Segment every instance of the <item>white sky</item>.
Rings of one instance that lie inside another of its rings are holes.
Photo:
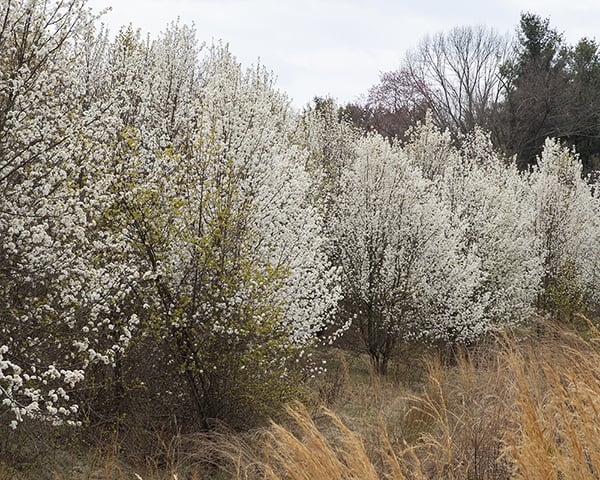
[[[89,0],[88,5],[96,12],[109,6],[113,9],[102,18],[113,33],[121,26],[131,24],[154,37],[158,35],[169,22],[179,18],[182,23],[195,25],[199,41],[212,42],[220,39],[228,43],[233,54],[247,67],[259,61],[276,75],[278,88],[286,92],[295,107],[302,107],[315,96],[332,96],[342,103],[354,100],[368,91],[369,87],[377,83],[381,72],[396,69],[407,50],[415,46],[423,36],[450,29],[455,26],[484,24],[494,28],[500,33],[515,32],[521,12],[531,12],[550,18],[551,26],[563,33],[567,42],[574,43],[583,36],[600,40],[600,0],[331,0]]]

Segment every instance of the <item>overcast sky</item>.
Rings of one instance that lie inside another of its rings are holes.
[[[302,107],[316,95],[334,97],[341,103],[355,100],[377,82],[381,72],[396,69],[407,50],[415,46],[423,36],[457,26],[484,24],[495,28],[499,33],[514,32],[521,12],[533,12],[550,19],[552,26],[562,33],[570,44],[584,36],[600,40],[600,0],[398,0],[104,0],[90,0],[88,4],[96,12],[109,6],[113,9],[102,18],[113,33],[122,25],[131,24],[154,36],[158,35],[170,21],[180,18],[181,22],[195,25],[199,41],[209,42],[220,39],[228,43],[231,50],[246,67],[259,61],[276,74],[278,87],[287,93],[295,107]]]

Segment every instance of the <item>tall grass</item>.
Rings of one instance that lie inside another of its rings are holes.
[[[244,433],[227,431],[182,436],[162,441],[162,454],[125,463],[117,449],[105,448],[105,461],[98,464],[89,475],[56,475],[52,478],[140,478],[144,480],[203,479],[228,480],[385,480],[438,480],[447,479],[498,480],[502,479],[545,480],[583,480],[600,478],[600,336],[596,331],[585,340],[572,333],[548,329],[544,334],[499,341],[494,347],[460,355],[449,365],[433,355],[419,368],[413,361],[412,372],[404,366],[398,371],[410,373],[410,383],[370,375],[358,357],[339,358],[340,366],[331,365],[331,385],[322,382],[314,389],[327,403],[327,408],[308,408],[300,403],[292,403],[287,410],[287,417],[272,423],[270,427]],[[6,469],[0,468],[10,478],[26,478]]]
[[[305,408],[297,405],[288,410],[294,425],[273,425],[270,432],[268,453],[263,461],[265,478],[270,480],[341,479],[524,479],[579,480],[600,478],[600,353],[595,340],[585,341],[575,335],[555,330],[543,338],[505,341],[492,353],[462,356],[450,369],[435,358],[428,363],[428,374],[421,392],[402,398],[410,407],[403,421],[411,424],[410,429],[420,431],[420,435],[409,443],[390,434],[390,430],[403,431],[380,419],[376,427],[378,436],[360,434],[349,429],[335,412],[324,410],[330,424],[318,427]]]
[[[514,376],[515,404],[515,428],[505,433],[506,455],[514,463],[514,478],[522,479],[579,480],[600,478],[600,352],[596,337],[590,342],[585,342],[575,336],[562,333],[558,339],[540,348],[533,346],[520,350],[512,349],[507,356],[507,361]]]
[[[455,367],[449,369],[436,359],[429,361],[426,380],[421,393],[409,395],[398,386],[396,393],[403,395],[395,400],[393,389],[377,386],[373,395],[387,393],[387,403],[398,405],[404,414],[400,417],[390,416],[384,399],[378,406],[380,411],[369,412],[369,418],[375,417],[370,430],[363,427],[360,432],[350,430],[337,414],[328,409],[323,410],[328,423],[321,421],[319,428],[304,406],[296,405],[287,409],[293,425],[274,424],[267,439],[270,443],[265,461],[265,478],[272,480],[284,479],[299,480],[316,478],[331,479],[485,479],[508,478],[509,465],[501,456],[503,445],[498,433],[502,431],[508,411],[505,401],[507,385],[497,381],[500,376],[499,362],[493,361],[476,366],[471,357],[462,356]],[[357,423],[355,418],[348,421]]]

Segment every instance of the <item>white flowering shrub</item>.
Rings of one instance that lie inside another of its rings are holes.
[[[326,326],[337,303],[336,274],[324,257],[321,219],[316,208],[307,201],[312,182],[304,170],[305,152],[291,143],[291,115],[285,97],[273,89],[271,76],[260,67],[244,72],[227,49],[220,46],[209,48],[200,60],[193,30],[173,24],[158,41],[146,47],[132,31],[124,31],[112,49],[124,80],[113,79],[118,97],[113,103],[137,104],[135,110],[118,109],[111,167],[107,173],[110,202],[104,216],[118,240],[116,253],[127,252],[122,261],[141,274],[134,285],[139,299],[143,297],[142,328],[157,344],[149,347],[156,368],[167,368],[182,386],[195,417],[205,428],[213,417],[239,423],[253,421],[251,412],[264,412],[290,398],[301,373],[297,360]]]
[[[109,334],[116,303],[128,290],[111,269],[121,270],[121,265],[103,265],[97,261],[95,223],[101,207],[98,199],[98,185],[91,181],[89,174],[94,168],[93,146],[99,126],[98,117],[83,99],[78,68],[79,48],[88,34],[87,25],[91,20],[80,1],[54,2],[29,1],[3,2],[0,6],[0,141],[0,187],[3,193],[0,202],[0,287],[2,300],[0,307],[0,415],[13,426],[28,417],[59,423],[73,419],[79,408],[73,390],[82,384],[86,369],[92,364],[113,362],[114,353],[126,347],[136,317],[118,316],[123,329],[117,339]]]
[[[600,207],[597,184],[588,183],[582,176],[582,166],[576,155],[553,140],[547,140],[543,152],[529,178],[530,186],[530,200],[535,209],[535,230],[543,248],[543,262],[542,291],[538,301],[540,309],[562,320],[572,321],[575,313],[582,311],[587,312],[597,310],[600,287],[598,272],[600,257],[600,234],[599,225]]]
[[[534,208],[529,200],[527,184],[514,165],[506,165],[494,151],[488,137],[476,129],[469,138],[465,139],[459,155],[447,164],[439,183],[441,197],[451,210],[454,224],[460,227],[464,254],[478,259],[478,278],[471,301],[477,306],[478,315],[471,318],[453,340],[470,343],[482,335],[515,326],[529,318],[534,312],[542,274],[541,246],[535,233],[534,222]]]
[[[531,202],[528,182],[513,166],[509,166],[495,153],[487,136],[478,130],[464,140],[461,149],[453,147],[450,138],[427,122],[414,130],[408,143],[401,147],[389,144],[375,135],[354,141],[353,161],[342,173],[329,227],[335,239],[334,257],[341,265],[345,318],[352,319],[378,371],[382,373],[398,341],[415,340],[445,344],[472,344],[487,334],[516,326],[532,316],[541,290],[543,247],[535,230],[535,209]]]
[[[162,372],[162,384],[144,387],[154,391],[164,388],[165,399],[192,408],[193,417],[205,427],[213,417],[242,423],[252,421],[253,413],[265,414],[293,396],[303,372],[298,362],[330,321],[339,297],[336,272],[325,258],[321,216],[309,199],[312,182],[305,170],[307,153],[293,142],[292,117],[286,98],[274,89],[271,75],[259,67],[244,72],[225,47],[207,48],[203,59],[192,29],[174,24],[155,42],[142,41],[140,33],[125,28],[111,42],[104,31],[96,32],[81,2],[56,3],[31,1],[3,4],[2,67],[0,86],[0,179],[4,193],[0,215],[0,286],[4,302],[0,308],[0,411],[13,426],[28,416],[58,423],[75,417],[87,395],[74,389],[87,385],[86,372],[93,368],[95,377],[108,381],[106,395],[124,395],[128,375]],[[165,372],[174,377],[166,387]]]
[[[383,373],[398,341],[404,339],[447,337],[449,331],[469,321],[477,312],[471,312],[469,300],[477,283],[478,270],[473,258],[461,256],[460,234],[452,226],[450,212],[435,194],[434,184],[422,176],[419,170],[412,165],[401,150],[391,146],[379,136],[372,135],[356,142],[356,161],[342,174],[339,193],[334,204],[331,227],[336,239],[336,255],[341,265],[345,315],[353,320],[377,371]]]

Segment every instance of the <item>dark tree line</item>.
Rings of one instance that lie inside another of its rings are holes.
[[[514,39],[501,35],[486,27],[458,27],[447,32],[425,37],[406,57],[398,70],[382,73],[379,83],[370,89],[365,101],[346,105],[340,113],[362,128],[376,131],[389,138],[403,139],[408,129],[422,119],[429,110],[436,127],[449,130],[456,138],[478,125],[489,131],[496,147],[509,157],[515,157],[519,167],[524,169],[534,164],[547,137],[554,137],[578,150],[586,173],[600,168],[600,45],[594,40],[583,38],[574,45],[568,45],[561,34],[551,26],[549,20],[532,13],[524,13],[521,17]]]

